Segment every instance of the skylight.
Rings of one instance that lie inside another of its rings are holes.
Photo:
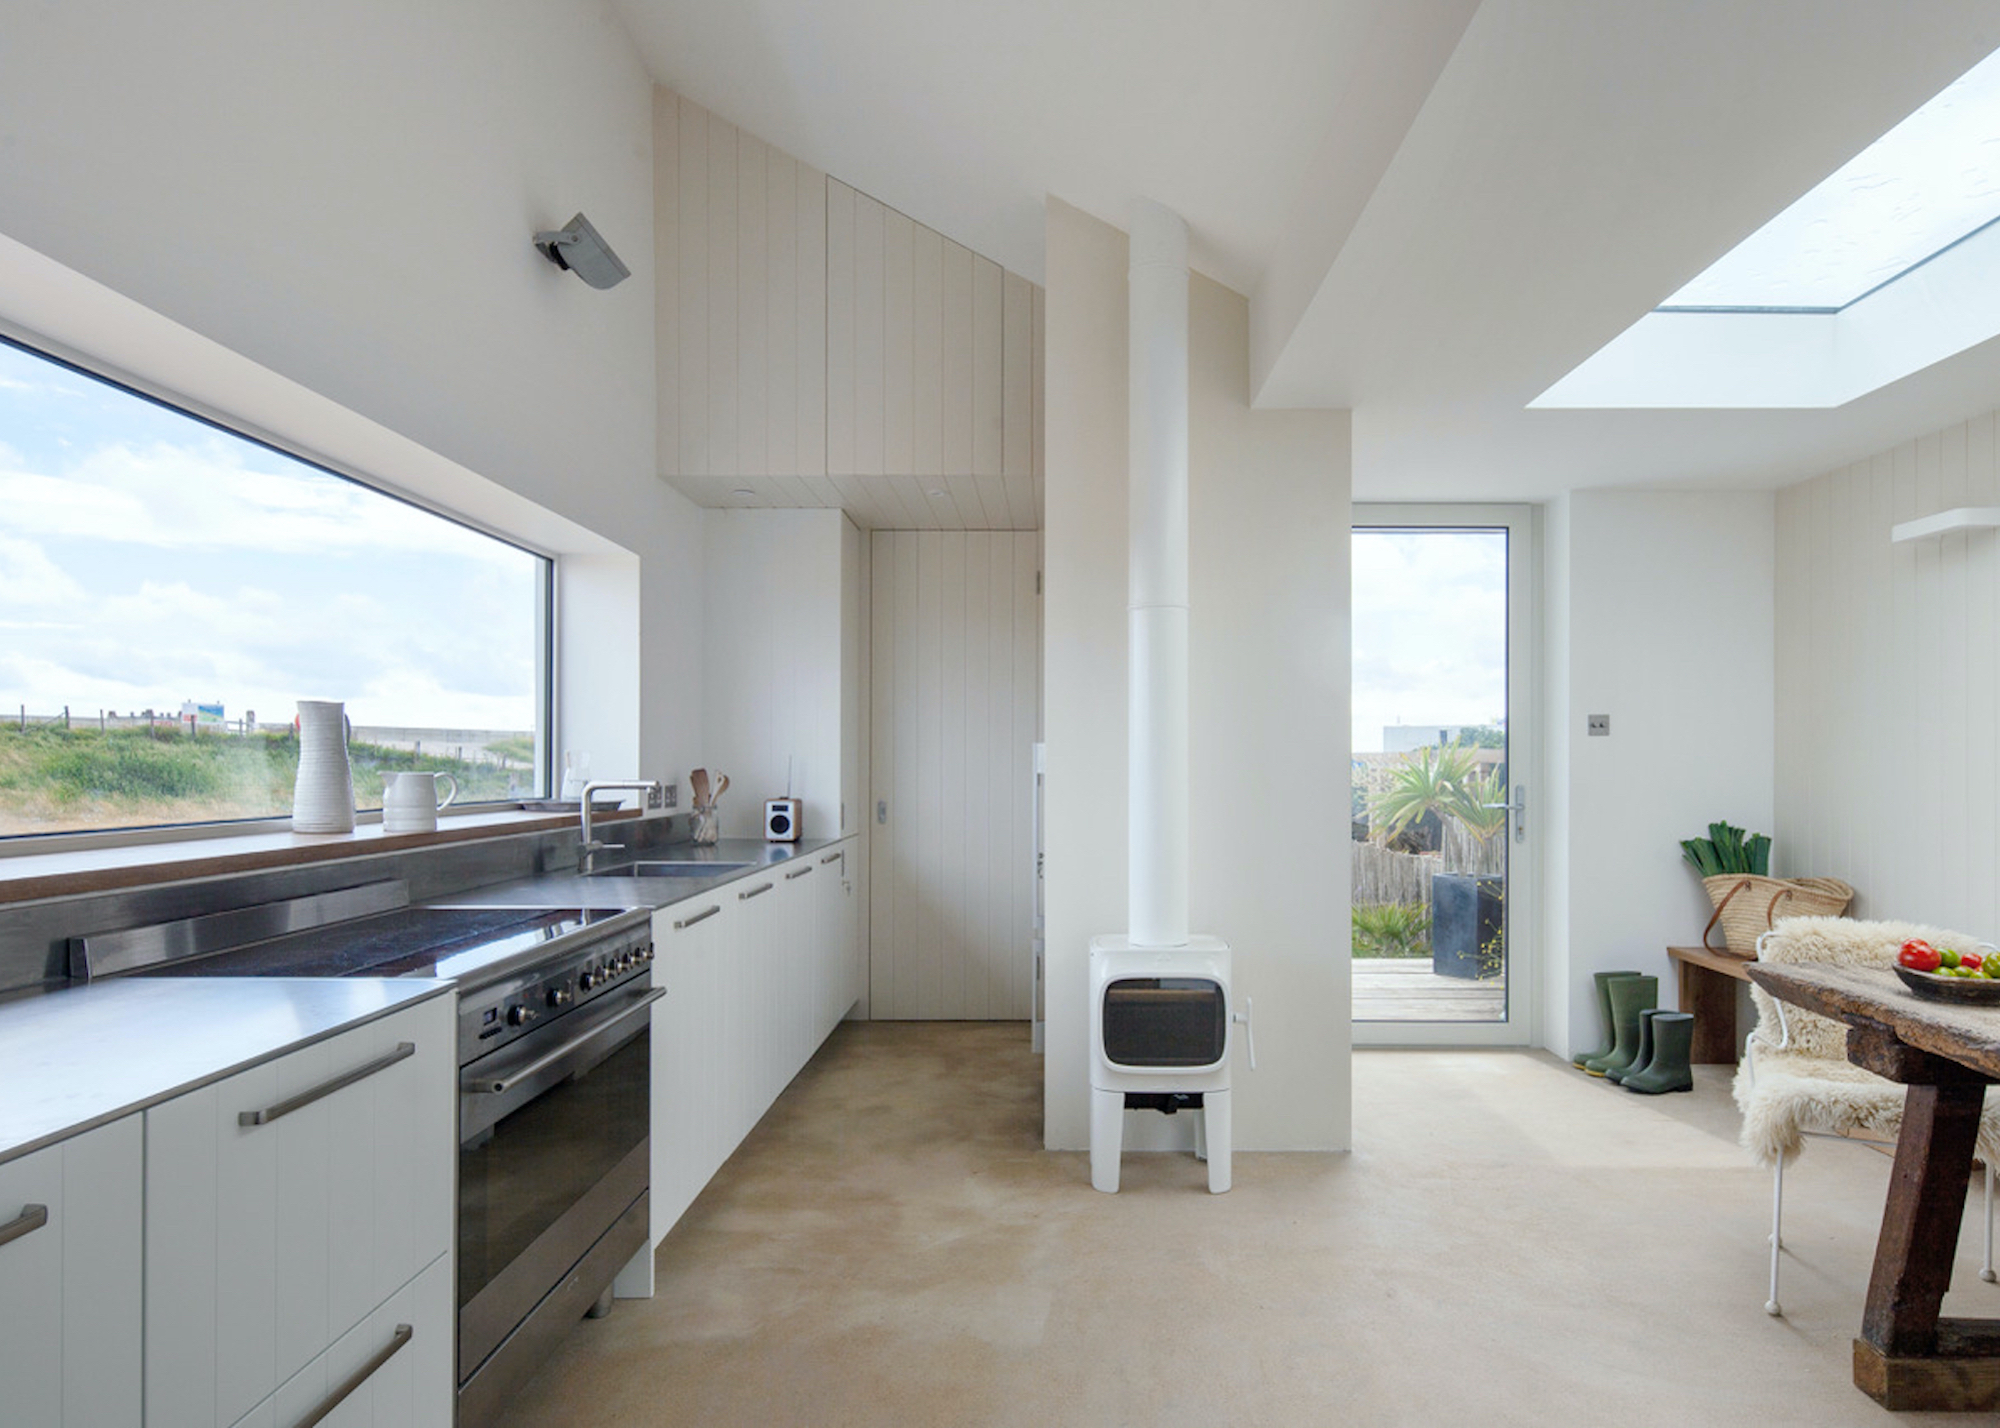
[[[1763,310],[1837,312],[1894,280],[2000,218],[2000,52],[1988,57],[1749,237],[1661,305],[1661,310]]]

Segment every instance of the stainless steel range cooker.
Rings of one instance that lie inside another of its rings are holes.
[[[71,945],[71,976],[157,975],[442,977],[458,983],[459,1163],[457,1242],[459,1425],[481,1428],[581,1315],[608,1310],[613,1278],[649,1242],[650,1008],[665,992],[652,986],[650,914],[644,911],[409,906],[406,884],[387,882],[171,923],[75,939]]]

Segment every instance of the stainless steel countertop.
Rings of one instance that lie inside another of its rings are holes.
[[[0,1163],[426,999],[451,993],[453,982],[429,979],[123,978],[0,1002]]]
[[[713,845],[674,844],[644,849],[638,856],[646,860],[748,863],[752,866],[710,877],[675,878],[548,875],[518,879],[435,899],[431,906],[463,906],[580,907],[594,909],[658,908],[704,895],[725,884],[816,854],[842,838],[807,838],[795,843],[770,843],[755,839],[722,839]],[[615,850],[599,855],[607,865],[626,860],[623,853]]]

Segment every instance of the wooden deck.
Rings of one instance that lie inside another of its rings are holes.
[[[1468,980],[1435,975],[1428,959],[1397,959],[1353,958],[1353,1019],[1357,1021],[1496,1022],[1505,1018],[1505,979]]]

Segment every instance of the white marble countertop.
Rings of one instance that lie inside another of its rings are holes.
[[[451,993],[451,981],[425,979],[153,978],[123,978],[0,1002],[0,1163],[431,997]]]

